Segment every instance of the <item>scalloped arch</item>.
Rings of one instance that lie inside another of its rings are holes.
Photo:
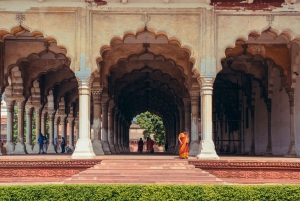
[[[172,59],[167,59],[162,55],[155,55],[155,54],[151,52],[147,52],[146,54],[150,54],[153,55],[155,61],[156,58],[163,58],[163,62],[166,63],[166,62],[170,62],[177,68],[181,71],[182,75],[183,76],[185,80],[184,85],[187,89],[188,87],[188,77],[185,75],[184,70],[182,66],[176,65],[176,62]],[[138,58],[146,53],[143,52],[139,54],[134,54],[130,55],[126,58],[120,58],[115,65],[110,66],[108,70],[108,72],[111,72],[112,69],[117,68],[118,68],[118,64],[121,62],[128,62],[131,58],[136,57]],[[199,73],[195,67],[192,72],[198,75]],[[136,69],[132,71],[139,71],[139,69]],[[122,76],[128,73],[125,72]],[[106,77],[110,75],[105,75]],[[155,71],[158,70],[157,68]],[[149,67],[149,68],[153,69],[150,67]]]
[[[269,27],[265,27],[260,30],[256,29],[254,29],[246,31],[246,33],[238,35],[234,38],[234,40],[229,43],[228,43],[222,47],[222,54],[218,59],[221,61],[226,58],[226,54],[225,53],[226,49],[236,47],[236,43],[237,41],[241,41],[245,42],[248,41],[249,37],[252,37],[256,39],[260,36],[261,36],[263,32],[269,32],[275,36],[275,39],[281,36],[287,40],[287,43],[292,42],[292,41],[297,43],[300,44],[300,36],[296,36],[292,30],[290,29],[286,29],[280,30],[280,29],[268,26]],[[221,62],[218,62],[219,66],[217,70],[216,74],[222,70]]]
[[[154,36],[155,36],[156,39],[161,36],[166,37],[169,43],[174,43],[178,44],[179,47],[185,51],[190,55],[190,59],[189,60],[193,63],[195,63],[195,58],[191,57],[193,50],[193,49],[191,46],[187,45],[182,45],[182,41],[179,38],[175,37],[170,37],[166,32],[162,31],[160,31],[156,32],[155,30],[148,27],[147,27],[145,28],[138,29],[135,33],[132,31],[128,31],[124,32],[123,37],[117,36],[113,36],[110,41],[110,44],[108,45],[103,45],[102,48],[101,46],[99,51],[100,55],[96,60],[97,62],[98,63],[104,59],[102,59],[104,51],[110,50],[113,43],[117,42],[121,42],[123,43],[126,38],[127,37],[132,36],[136,38],[141,34],[148,32],[150,34]]]
[[[67,46],[61,43],[60,42],[55,36],[48,35],[41,30],[37,29],[34,30],[29,27],[22,25],[17,25],[19,26],[12,27],[11,30],[5,29],[1,29],[0,32],[0,41],[4,41],[7,37],[13,37],[17,38],[20,35],[26,32],[29,32],[32,36],[36,38],[43,37],[50,43],[52,42],[56,42],[58,48],[59,47],[62,51],[66,51],[66,56],[71,62],[73,57],[68,53],[70,52]]]

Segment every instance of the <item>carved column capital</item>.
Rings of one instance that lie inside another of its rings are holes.
[[[25,102],[24,99],[18,99],[16,100],[16,104],[19,110],[19,108],[23,108],[25,106]]]
[[[190,93],[191,101],[191,105],[198,105],[199,97],[200,93],[197,91],[191,91]]]
[[[94,103],[100,103],[101,100],[102,90],[98,90],[92,89],[92,91],[93,99]]]
[[[213,77],[202,77],[200,78],[201,86],[201,95],[212,95],[213,91],[213,85],[215,78]]]
[[[26,106],[25,112],[26,110],[26,115],[32,115],[32,107],[30,106]]]
[[[78,75],[76,78],[78,82],[79,95],[90,95],[91,86],[94,78],[91,76],[88,77],[84,76]]]

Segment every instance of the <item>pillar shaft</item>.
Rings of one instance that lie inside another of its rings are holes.
[[[13,122],[14,106],[13,102],[10,102],[6,101],[7,103],[7,137],[6,148],[7,154],[13,154],[15,146],[13,140]]]
[[[294,98],[294,89],[290,89],[292,90],[288,92],[290,105],[290,142],[289,149],[286,155],[286,157],[297,157],[295,145],[295,118],[294,113],[295,115]]]
[[[269,99],[266,101],[268,116],[268,136],[267,147],[265,152],[264,155],[268,156],[273,155],[272,152],[272,140],[271,125],[271,117],[272,103],[271,99]]]
[[[198,152],[199,148],[199,139],[198,132],[199,134],[198,127],[198,122],[199,106],[198,108],[199,102],[199,92],[190,92],[191,100],[191,129],[190,148],[190,155],[192,156],[196,156]]]
[[[27,154],[26,147],[24,143],[24,100],[19,100],[21,101],[17,101],[18,113],[18,136],[17,143],[15,147],[14,154]]]
[[[100,90],[92,90],[93,100],[94,108],[93,115],[94,113],[93,125],[94,135],[94,139],[92,143],[94,152],[97,155],[104,155],[104,153],[101,142],[101,103],[101,97],[102,91]]]
[[[28,153],[32,153],[33,152],[32,148],[33,150],[32,139],[32,109],[31,107],[27,107],[26,110],[26,119],[27,117],[26,126],[26,149]]]
[[[202,131],[201,133],[202,135],[199,149],[199,153],[197,156],[198,159],[219,159],[219,156],[216,154],[214,142],[213,143],[212,137],[213,133],[212,132],[212,99],[213,87],[214,78],[201,78],[201,127]]]
[[[93,80],[92,77],[88,77],[87,75],[84,71],[79,73],[77,78],[79,87],[79,138],[76,144],[76,147],[74,153],[72,154],[72,158],[82,158],[80,159],[94,158],[96,154],[94,154],[90,137],[90,90],[91,84]]]
[[[54,111],[49,111],[49,143],[47,151],[47,153],[56,153],[54,147],[55,129],[54,122],[55,116]],[[57,129],[57,125],[56,123],[56,127]]]

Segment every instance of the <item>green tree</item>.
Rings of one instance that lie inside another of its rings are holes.
[[[145,129],[143,132],[144,139],[145,139],[151,135],[149,134],[153,134],[154,138],[154,141],[160,146],[164,145],[165,143],[165,130],[162,119],[157,115],[153,114],[148,111],[147,111],[143,113],[142,113],[136,117],[137,121],[137,123],[141,128]]]

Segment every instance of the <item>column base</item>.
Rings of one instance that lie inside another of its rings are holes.
[[[116,152],[114,144],[109,144],[109,148],[110,148],[112,154],[116,154]]]
[[[118,146],[119,145],[115,145],[115,149],[117,154],[121,153],[120,152],[120,150]]]
[[[251,151],[247,154],[250,156],[255,156],[256,155],[254,151]]]
[[[173,153],[175,154],[179,154],[179,148],[177,144],[174,148]]]
[[[119,145],[119,147],[120,153],[124,153],[124,149],[122,145]]]
[[[78,139],[77,143],[76,144],[76,148],[74,152],[71,157],[71,158],[76,159],[90,159],[95,157],[96,156],[93,150],[92,144],[90,139]]]
[[[14,153],[15,146],[13,142],[6,142],[5,148],[6,146],[6,151],[7,155],[13,155]]]
[[[100,140],[94,140],[92,143],[93,148],[95,155],[104,155],[104,153],[101,142]]]
[[[198,158],[196,159],[219,159],[219,157],[216,153],[214,144],[212,140],[201,140],[199,147],[199,153],[196,157]]]
[[[18,142],[15,147],[14,154],[27,154],[26,148],[24,143],[22,143]]]
[[[49,144],[47,151],[47,153],[56,153],[54,147],[54,145],[53,144]]]
[[[109,145],[107,141],[102,141],[102,148],[105,155],[107,155],[111,154],[111,151]]]
[[[262,155],[267,156],[273,156],[272,150],[268,149],[267,149],[265,153]]]
[[[287,157],[297,157],[297,156],[295,148],[295,144],[290,144],[289,149],[286,155],[284,156]]]
[[[199,150],[199,143],[196,141],[191,141],[190,145],[190,149],[189,154],[191,156],[196,156],[198,154]]]
[[[32,152],[36,154],[40,153],[39,152],[39,145],[37,142],[33,147],[33,151]]]
[[[33,150],[33,145],[29,144],[26,144],[26,150],[28,154],[33,154],[34,153]]]

